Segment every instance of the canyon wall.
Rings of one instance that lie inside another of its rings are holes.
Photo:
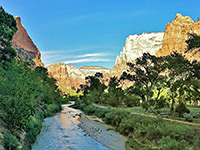
[[[110,70],[109,69],[102,67],[95,67],[89,66],[91,67],[85,66],[81,68],[77,68],[71,64],[66,65],[65,63],[55,63],[57,64],[52,64],[48,66],[47,67],[48,72],[50,76],[51,76],[57,80],[57,84],[60,88],[61,90],[67,88],[65,89],[76,90],[79,88],[80,84],[85,84],[85,77],[90,76],[96,75],[94,74],[97,72],[106,73]]]
[[[125,46],[124,46],[122,51],[119,56],[118,55],[115,62],[115,66],[106,74],[105,73],[105,78],[107,79],[114,76],[120,77],[122,73],[128,69],[127,63],[131,62],[131,63],[135,62],[133,61],[144,54],[142,53],[150,53],[151,55],[155,55],[158,50],[162,47],[162,42],[164,34],[163,32],[159,32],[157,33],[143,33],[139,35],[135,34],[136,35],[131,35],[126,39]]]
[[[17,51],[17,55],[23,59],[23,60],[28,61],[29,61],[29,59],[33,60],[37,67],[38,66],[43,66],[44,68],[44,65],[41,61],[41,55],[39,50],[33,42],[23,25],[21,23],[21,18],[19,17],[15,17],[15,18],[17,25],[18,31],[14,34],[12,42],[12,47]]]
[[[158,52],[157,50],[156,56],[162,56],[171,55],[169,54],[175,51],[176,52],[181,53],[186,56],[189,60],[193,60],[195,59],[200,61],[200,52],[197,51],[189,52],[186,53],[185,50],[187,48],[187,44],[185,41],[189,39],[188,33],[192,34],[194,33],[200,36],[200,20],[199,20],[195,22],[189,17],[187,16],[182,16],[181,14],[177,14],[175,18],[172,22],[167,23],[165,30],[162,47]]]

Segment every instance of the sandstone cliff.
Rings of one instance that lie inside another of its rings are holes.
[[[195,22],[189,17],[187,16],[182,16],[181,14],[177,14],[175,18],[172,22],[167,23],[165,30],[162,47],[156,54],[158,56],[163,56],[168,55],[174,51],[181,53],[186,56],[189,60],[191,60],[195,59],[200,60],[200,52],[197,53],[193,52],[185,53],[185,49],[187,48],[187,45],[185,41],[189,38],[188,35],[188,33],[195,33],[198,35],[200,35],[200,20],[199,20]]]
[[[109,71],[109,69],[101,67],[86,67],[86,66],[81,68],[77,68],[71,64],[66,65],[65,63],[55,63],[57,64],[52,64],[48,66],[47,67],[47,68],[49,75],[56,79],[57,81],[58,86],[61,87],[61,91],[62,90],[66,88],[66,89],[70,89],[75,90],[79,88],[80,84],[85,84],[85,77],[95,75],[96,72],[99,72],[104,73]]]
[[[23,25],[21,23],[21,18],[19,17],[15,17],[15,18],[17,25],[18,30],[17,31],[14,35],[13,37],[12,44],[13,48],[17,51],[17,55],[24,59],[26,61],[30,59],[32,59],[36,65],[37,66],[43,66],[44,68],[44,64],[41,61],[41,55],[39,50],[33,42]]]
[[[155,55],[158,50],[162,47],[162,42],[164,34],[163,32],[160,32],[156,33],[144,33],[139,35],[135,34],[136,35],[130,35],[126,40],[125,46],[124,46],[122,51],[119,57],[118,55],[115,62],[115,66],[106,74],[105,73],[105,78],[107,79],[114,76],[120,77],[122,73],[128,69],[128,67],[126,64],[129,62],[134,62],[135,59],[143,55],[143,53],[147,52],[153,55]]]
[[[136,35],[130,35],[126,40],[125,46],[124,46],[122,51],[120,54],[120,56],[117,56],[116,60],[115,65],[126,64],[129,62],[131,62],[137,58],[143,55],[143,53],[145,53],[147,52],[153,55],[155,55],[156,51],[160,49],[162,46],[162,42],[164,34],[165,33],[159,32],[161,33],[157,32],[159,33],[143,33],[139,35],[135,34]]]

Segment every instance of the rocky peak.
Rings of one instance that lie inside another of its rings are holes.
[[[175,19],[171,22],[174,24],[179,24],[188,26],[189,25],[193,24],[195,22],[188,16],[182,16],[181,14],[177,13]]]
[[[172,22],[167,23],[165,30],[162,47],[156,54],[158,56],[163,56],[168,55],[173,52],[175,51],[181,53],[186,56],[189,60],[191,60],[195,59],[200,60],[200,53],[198,52],[196,53],[195,51],[187,53],[185,53],[185,49],[187,48],[187,45],[185,41],[189,39],[188,33],[192,33],[191,34],[195,33],[198,35],[200,35],[200,20],[194,22],[190,17],[186,16],[185,17],[180,14],[177,14],[175,18]]]
[[[160,32],[156,33],[143,33],[139,35],[135,34],[136,35],[130,35],[126,40],[125,46],[124,46],[122,51],[120,54],[120,56],[117,56],[116,60],[115,65],[126,64],[126,63],[131,62],[137,58],[143,55],[143,53],[147,52],[153,55],[155,55],[156,51],[160,49],[162,46],[162,42],[164,33],[163,32]]]
[[[17,31],[14,35],[13,37],[12,44],[13,48],[17,51],[17,55],[21,57],[26,61],[29,61],[27,60],[32,59],[38,67],[39,66],[44,66],[44,65],[41,61],[41,55],[39,50],[36,45],[35,45],[30,37],[27,32],[23,25],[21,23],[21,18],[19,16],[15,17],[15,18],[17,25],[18,30]]]

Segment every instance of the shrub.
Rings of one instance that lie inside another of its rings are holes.
[[[140,100],[142,99],[138,96],[133,94],[131,95],[129,95],[125,97],[124,102],[127,107],[139,106],[140,104]]]
[[[40,133],[42,126],[42,120],[39,115],[38,118],[34,118],[29,122],[28,127],[26,130],[27,134],[26,132],[25,139],[25,147],[29,149],[31,149],[31,144],[33,144],[36,140],[37,135]]]
[[[185,140],[181,140],[180,142],[173,139],[169,136],[165,136],[167,137],[161,137],[163,138],[159,140],[158,143],[159,144],[160,144],[162,148],[160,149],[165,150],[188,150],[188,144]]]
[[[182,116],[183,118],[183,114],[186,113],[190,113],[190,110],[186,108],[186,106],[182,103],[180,104],[176,107],[175,112],[177,112],[181,118]]]
[[[10,133],[4,133],[3,145],[5,149],[10,150],[19,150],[19,147],[20,143],[18,139],[13,135]]]

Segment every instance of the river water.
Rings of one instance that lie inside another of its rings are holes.
[[[32,150],[108,150],[110,149],[106,147],[89,136],[78,126],[80,122],[78,119],[80,117],[76,115],[82,113],[80,110],[78,110],[68,107],[70,105],[63,105],[63,109],[62,112],[50,118],[46,118],[43,123],[43,127],[41,131],[40,136],[39,134],[37,140],[35,143],[32,148]],[[101,125],[104,126],[104,124]]]

